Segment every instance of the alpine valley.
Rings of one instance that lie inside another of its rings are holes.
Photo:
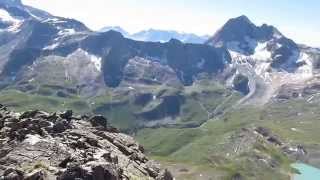
[[[301,162],[320,168],[320,95],[320,49],[298,44],[281,33],[276,27],[265,24],[258,26],[252,23],[245,15],[231,19],[211,37],[205,38],[190,34],[182,34],[152,30],[130,35],[120,28],[106,28],[100,32],[93,31],[77,20],[54,16],[41,10],[24,5],[18,0],[0,0],[0,103],[12,110],[19,112],[35,109],[51,113],[72,108],[75,115],[85,114],[92,116],[96,114],[105,116],[111,124],[122,132],[135,137],[139,143],[143,145],[148,156],[158,161],[173,174],[176,179],[195,179],[266,180],[289,179],[296,170],[291,167],[292,163]],[[159,37],[161,33],[175,38],[165,42],[150,37]],[[3,155],[2,142],[0,135],[0,159]],[[0,125],[0,132],[9,125]],[[3,165],[0,160],[0,171]]]

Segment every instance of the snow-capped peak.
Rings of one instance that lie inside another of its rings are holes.
[[[245,16],[241,16],[236,18],[231,19],[220,29],[216,32],[214,36],[210,38],[207,42],[207,44],[217,47],[223,46],[234,51],[247,55],[251,55],[255,53],[255,50],[258,44],[259,43],[263,43],[269,41],[274,41],[279,40],[285,37],[273,26],[268,25],[264,24],[260,26],[257,26],[253,23]]]

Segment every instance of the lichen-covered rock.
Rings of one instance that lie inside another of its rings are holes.
[[[72,111],[67,111],[63,113],[56,113],[52,114],[40,111],[29,111],[21,114],[8,111],[6,107],[0,105],[0,179],[13,180],[27,179],[31,180],[36,179],[53,179],[66,180],[73,179],[96,180],[148,179],[167,180],[173,179],[171,173],[165,170],[161,170],[159,165],[153,161],[149,160],[143,153],[143,147],[136,143],[133,138],[125,134],[119,133],[117,129],[110,126],[105,118],[101,116],[88,117],[84,116],[80,118],[72,116]]]

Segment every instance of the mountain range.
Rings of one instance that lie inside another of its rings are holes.
[[[319,125],[319,87],[320,49],[299,44],[284,35],[276,27],[265,24],[257,27],[247,16],[240,16],[229,20],[211,37],[200,37],[190,34],[180,34],[174,31],[147,30],[131,35],[119,27],[108,27],[98,32],[93,31],[77,20],[55,16],[41,10],[23,5],[20,1],[6,0],[0,2],[0,102],[17,111],[24,111],[30,108],[55,112],[69,107],[79,114],[101,114],[107,117],[111,123],[122,131],[133,135],[145,146],[148,153],[157,158],[169,167],[177,178],[201,179],[200,173],[204,179],[287,179],[294,171],[289,167],[292,162],[300,161],[320,167],[319,151],[320,147],[318,129]]]
[[[106,26],[99,31],[104,32],[111,30],[117,31],[121,33],[124,37],[135,40],[140,41],[158,42],[162,42],[162,43],[170,41],[172,39],[176,39],[184,43],[189,43],[202,44],[208,40],[209,36],[207,35],[203,36],[199,36],[195,34],[189,33],[181,33],[176,31],[170,30],[164,30],[150,29],[141,31],[131,34],[125,30],[118,26]]]

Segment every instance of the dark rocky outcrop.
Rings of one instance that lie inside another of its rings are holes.
[[[153,99],[153,95],[150,93],[139,93],[141,94],[137,94],[135,98],[134,103],[137,105],[144,106],[148,103]]]
[[[171,173],[165,170],[161,170],[158,164],[148,159],[143,153],[143,148],[133,140],[133,138],[124,134],[120,133],[114,128],[108,125],[107,120],[103,116],[86,117],[88,116],[75,117],[70,110],[63,113],[54,113],[52,114],[40,111],[28,111],[21,114],[8,111],[6,107],[0,105],[0,179],[15,180],[55,179],[62,180],[76,179],[91,180],[109,180],[132,179],[144,179],[169,180],[173,179]]]
[[[247,95],[250,91],[249,86],[249,81],[248,77],[247,77],[243,75],[240,74],[236,76],[233,81],[233,88],[238,91],[242,93],[243,95]]]
[[[185,101],[185,97],[180,94],[178,93],[180,92],[170,92],[167,94],[163,94],[159,93],[157,97],[158,98],[155,102],[151,103],[144,107],[144,108],[141,112],[137,112],[136,115],[144,119],[149,121],[156,120],[168,117],[175,117],[179,115],[180,115],[181,107],[184,103]]]

